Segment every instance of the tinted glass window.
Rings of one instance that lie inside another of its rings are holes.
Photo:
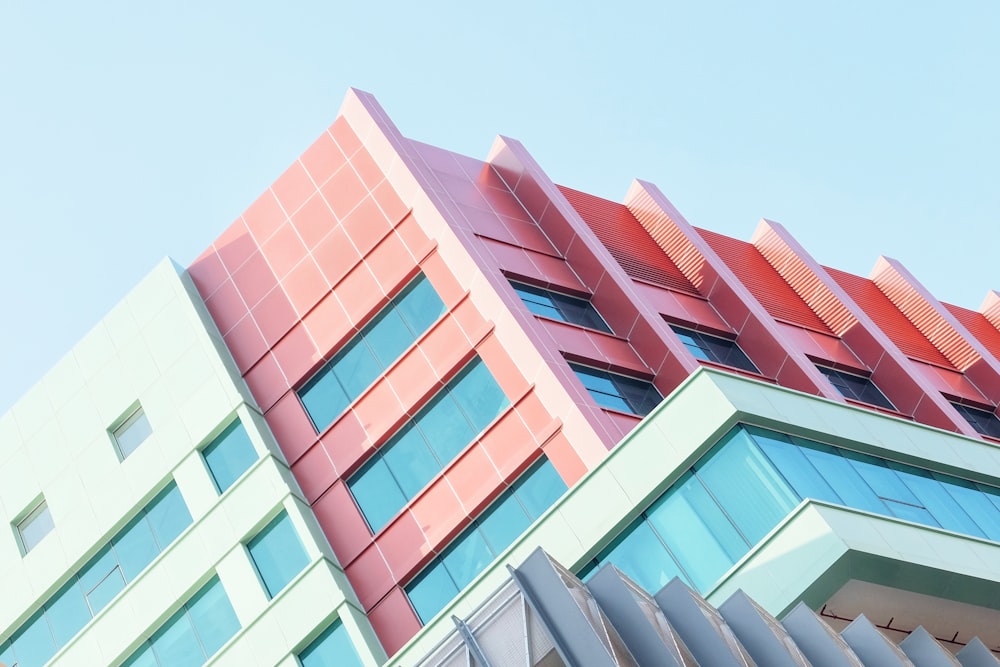
[[[672,329],[678,336],[695,358],[710,361],[755,373],[760,373],[756,367],[739,347],[735,341],[676,326],[670,325]]]
[[[221,493],[229,488],[258,458],[257,453],[253,446],[245,429],[240,421],[236,420],[228,427],[204,449],[202,453],[217,489]]]
[[[612,333],[610,329],[588,300],[570,296],[541,288],[520,283],[511,282],[515,291],[529,310],[535,314],[597,330],[608,333]]]
[[[1000,438],[1000,421],[994,412],[984,410],[961,404],[951,403],[959,412],[974,428],[979,433],[995,438]]]
[[[649,382],[580,365],[569,364],[596,403],[600,406],[643,416],[649,413],[663,399],[657,389]]]
[[[844,397],[891,410],[896,410],[893,405],[869,378],[844,372],[823,366],[816,366],[828,378],[831,383]]]
[[[287,512],[283,511],[266,526],[247,546],[251,558],[264,585],[269,597],[273,597],[279,592],[305,567],[309,560]]]
[[[151,433],[151,426],[144,412],[140,407],[134,412],[119,426],[112,433],[122,458],[125,458],[137,449]]]
[[[297,656],[303,667],[361,667],[361,663],[346,630],[340,620],[338,619]]]

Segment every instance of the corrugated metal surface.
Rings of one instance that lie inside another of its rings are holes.
[[[624,204],[614,202],[562,186],[557,186],[565,197],[629,276],[654,283],[673,290],[699,295],[698,290],[681,272]]]
[[[824,267],[831,276],[866,313],[874,322],[899,348],[903,353],[910,357],[949,368],[954,368],[949,361],[890,300],[871,280],[835,269]]]
[[[1000,333],[981,313],[945,303],[941,303],[996,359],[1000,359]]]
[[[749,243],[696,227],[698,232],[768,312],[775,319],[824,332],[833,333],[829,328],[778,273],[756,247]]]

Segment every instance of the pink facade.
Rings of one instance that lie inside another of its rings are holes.
[[[981,438],[950,402],[994,411],[1000,399],[1000,300],[993,294],[980,313],[940,303],[896,262],[882,261],[868,279],[819,266],[780,225],[763,220],[750,243],[693,228],[652,184],[636,182],[620,204],[555,185],[517,141],[499,137],[485,162],[403,138],[371,95],[351,90],[336,121],[190,268],[190,273],[376,631],[390,655],[420,628],[402,588],[519,475],[544,453],[568,485],[576,481],[641,420],[639,416],[598,405],[567,362],[650,381],[665,396],[702,364],[731,368],[693,356],[671,325],[737,341],[760,372],[733,371],[837,401],[847,401],[816,364],[869,377],[892,403],[898,416]],[[484,361],[511,405],[395,517],[373,536],[345,481],[476,354]],[[429,279],[448,311],[332,424],[317,434],[296,392],[420,271]],[[531,314],[509,280],[589,299],[614,334]]]

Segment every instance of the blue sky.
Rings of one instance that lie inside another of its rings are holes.
[[[0,0],[0,276],[4,297],[0,330],[0,413],[30,387],[166,254],[187,265],[332,122],[348,85],[371,91],[407,136],[482,158],[498,133],[519,139],[556,182],[620,201],[634,177],[655,182],[694,225],[749,240],[761,216],[781,222],[819,262],[867,276],[880,253],[898,259],[942,300],[977,309],[989,289],[1000,289],[996,267],[1000,161],[1000,5],[994,2],[691,3],[659,2],[352,3],[165,0],[37,3]]]

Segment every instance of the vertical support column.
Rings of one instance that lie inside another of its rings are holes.
[[[737,332],[740,344],[755,362],[764,375],[775,378],[781,385],[834,400],[843,400],[841,396],[803,353],[789,341],[771,316],[702,237],[684,218],[655,185],[637,180],[632,185],[626,198],[626,205],[681,271],[702,293]]]
[[[975,431],[921,373],[915,372],[910,361],[865,312],[780,224],[763,219],[751,241],[779,273],[843,342],[849,346],[856,356],[872,370],[872,380],[880,387],[901,413],[910,415],[920,422],[978,438]]]

